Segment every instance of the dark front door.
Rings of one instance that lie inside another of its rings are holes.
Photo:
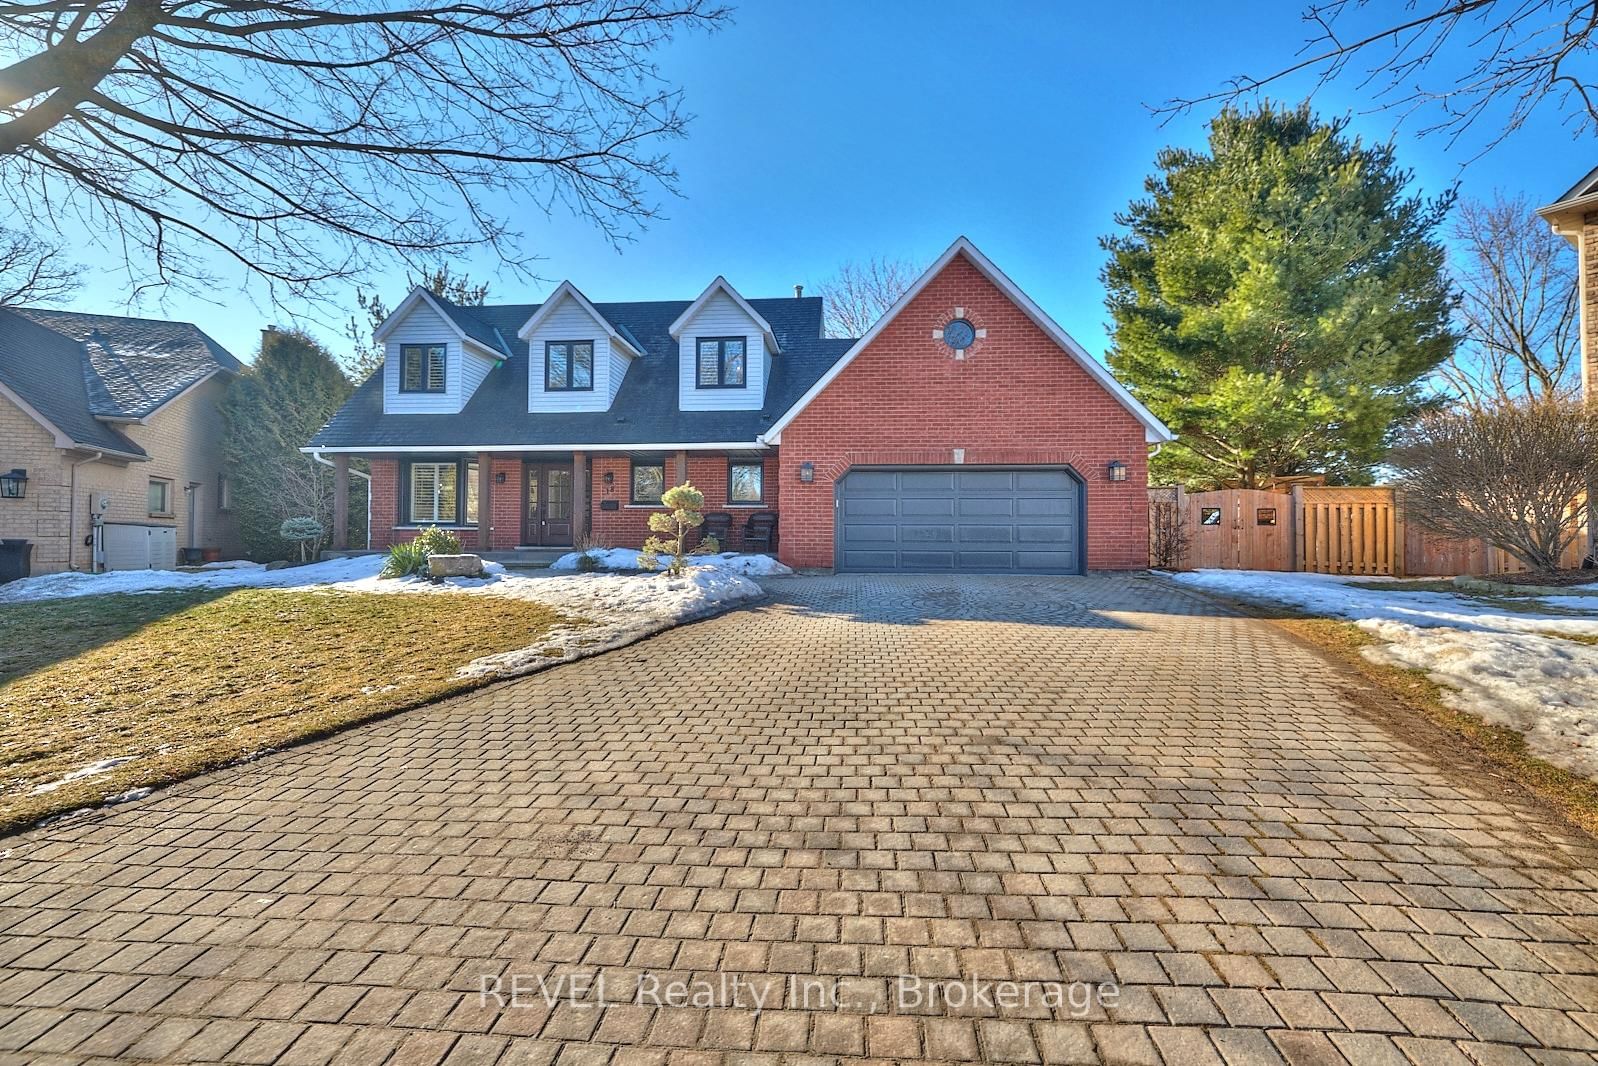
[[[524,518],[523,543],[532,546],[571,546],[573,531],[573,470],[570,464],[528,463],[525,467]]]

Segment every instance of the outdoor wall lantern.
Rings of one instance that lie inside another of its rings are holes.
[[[25,497],[25,490],[28,479],[26,470],[19,468],[15,468],[0,477],[0,498],[20,499]]]
[[[1127,467],[1121,460],[1116,460],[1109,463],[1107,469],[1108,480],[1112,482],[1123,482],[1127,480]]]
[[[799,480],[803,483],[812,483],[814,480],[814,463],[807,461],[801,463],[799,467]]]
[[[495,484],[504,484],[507,479],[507,474],[503,471],[495,473]]]
[[[614,470],[613,472],[608,470],[603,473],[602,479],[604,484],[607,486],[613,485],[615,478]]]

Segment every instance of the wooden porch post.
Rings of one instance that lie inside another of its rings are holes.
[[[349,492],[349,456],[345,454],[335,454],[332,460],[334,469],[333,520],[333,549],[340,551],[348,550],[349,544],[348,528]]]
[[[686,482],[688,478],[687,467],[687,458],[688,454],[686,450],[681,450],[675,453],[675,479],[670,487],[678,486]]]
[[[573,537],[575,542],[581,542],[587,537],[590,520],[588,457],[584,452],[573,452],[573,486],[572,497],[573,519]]]
[[[493,477],[492,470],[492,455],[486,451],[477,454],[478,476],[478,552],[493,550],[493,519],[492,496]]]

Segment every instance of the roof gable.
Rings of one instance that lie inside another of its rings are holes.
[[[710,284],[678,317],[669,327],[668,332],[675,339],[680,340],[680,335],[689,322],[720,292],[729,297],[740,310],[751,318],[762,333],[768,353],[780,354],[781,347],[769,322],[727,282],[724,276],[718,275]]]
[[[498,330],[483,322],[468,309],[452,303],[420,285],[415,285],[402,303],[374,330],[374,340],[380,344],[406,319],[419,304],[425,303],[437,314],[462,342],[472,344],[496,359],[502,359],[510,355],[510,348]]]
[[[1145,427],[1146,440],[1151,443],[1162,443],[1176,439],[1173,433],[1126,390],[1107,368],[1100,364],[966,238],[961,236],[911,285],[904,295],[815,382],[798,401],[786,410],[763,436],[764,440],[775,441],[782,430],[854,360],[957,256],[963,256],[1029,318],[1042,332],[1071,358]]]
[[[606,334],[612,343],[635,358],[643,355],[643,348],[625,327],[619,327],[608,318],[569,281],[563,281],[551,296],[541,304],[528,320],[517,329],[517,337],[524,341],[565,301],[575,302]]]

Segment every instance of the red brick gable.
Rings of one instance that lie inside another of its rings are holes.
[[[780,555],[793,566],[832,566],[834,482],[853,466],[893,464],[951,464],[962,449],[964,464],[1069,464],[1086,482],[1087,565],[1091,569],[1141,568],[1147,565],[1146,445],[1144,424],[963,254],[956,255],[781,432],[782,532]],[[984,333],[961,358],[933,334],[958,314]],[[1126,464],[1129,476],[1125,482],[1108,483],[1105,466],[1114,459]],[[806,462],[814,463],[815,482],[799,483],[799,467]]]

